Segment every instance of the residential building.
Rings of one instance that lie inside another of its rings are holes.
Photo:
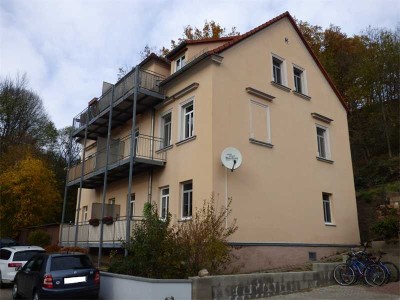
[[[236,248],[239,266],[245,271],[264,269],[284,263],[293,264],[327,255],[359,243],[359,233],[347,119],[347,108],[345,102],[300,32],[291,15],[287,12],[240,36],[215,39],[184,41],[167,55],[166,59],[151,55],[115,84],[104,83],[101,97],[93,99],[85,110],[74,118],[73,138],[85,146],[82,154],[83,162],[69,168],[67,187],[75,186],[83,188],[78,200],[76,224],[80,226],[63,226],[62,244],[70,244],[78,232],[77,245],[115,247],[121,239],[129,238],[130,223],[140,218],[145,202],[156,202],[162,219],[170,212],[176,222],[190,222],[195,210],[213,195],[217,205],[224,207],[227,197],[232,199],[232,213],[227,221],[237,220],[238,230],[230,241]],[[235,147],[241,152],[243,160],[241,167],[231,172],[221,164],[221,152],[228,147]],[[95,227],[87,224],[87,219],[100,218],[104,215],[114,217],[113,225]]]

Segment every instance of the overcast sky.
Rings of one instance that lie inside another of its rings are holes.
[[[10,76],[14,78],[17,73],[27,73],[30,87],[40,95],[47,111],[57,128],[71,125],[73,117],[85,108],[89,100],[100,95],[103,80],[114,84],[117,78],[118,67],[136,65],[140,60],[139,54],[145,45],[170,47],[170,40],[180,38],[185,25],[202,26],[205,20],[214,20],[229,30],[234,25],[241,34],[286,11],[297,18],[325,28],[331,23],[340,26],[347,35],[357,34],[368,26],[389,28],[394,29],[399,22],[400,0],[260,0],[241,1],[237,0],[158,1],[118,0],[0,0],[0,77]]]

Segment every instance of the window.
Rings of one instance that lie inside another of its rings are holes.
[[[294,77],[295,91],[299,93],[304,93],[303,90],[303,71],[295,67],[294,67],[293,71],[294,73]]]
[[[283,61],[275,57],[272,58],[273,62],[273,81],[278,84],[283,85],[282,76]]]
[[[251,100],[250,103],[250,138],[254,140],[266,143],[271,143],[270,123],[269,108],[267,105]]]
[[[39,253],[42,253],[46,251],[30,250],[29,251],[25,251],[15,252],[14,254],[13,261],[27,261],[31,259],[34,256]]]
[[[176,71],[177,71],[184,67],[185,65],[185,55],[184,55],[180,57],[176,60]]]
[[[88,206],[83,206],[82,209],[82,223],[85,224],[87,223],[88,215]]]
[[[112,208],[108,211],[110,216],[112,216],[114,219],[115,215],[114,217],[115,209],[115,198],[112,198],[108,200],[108,203],[111,207]]]
[[[323,203],[324,221],[324,222],[328,224],[332,224],[332,219],[331,206],[331,202],[330,197],[331,199],[331,195],[327,193],[322,193]]]
[[[185,183],[182,184],[182,219],[190,219],[192,216],[192,190],[192,181]]]
[[[329,139],[328,128],[318,125],[316,127],[317,136],[318,152],[318,157],[326,159],[330,159]]]
[[[161,206],[160,215],[161,219],[166,219],[169,211],[169,188],[167,187],[161,189],[161,203],[160,208]]]
[[[7,260],[9,259],[11,255],[11,251],[5,249],[1,249],[0,252],[0,259],[3,260]]]
[[[181,140],[187,139],[193,136],[194,134],[194,101],[192,100],[182,106],[182,126],[181,128],[182,132],[181,136]]]
[[[170,112],[162,116],[161,135],[163,139],[162,144],[162,149],[171,145],[171,127],[172,113]]]
[[[132,193],[130,199],[130,215],[131,217],[135,216],[135,193]]]

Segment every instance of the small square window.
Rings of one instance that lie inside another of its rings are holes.
[[[182,183],[182,219],[188,219],[192,217],[193,191],[192,187],[193,189],[192,181],[184,183]]]
[[[275,57],[272,58],[273,62],[273,81],[278,84],[283,85],[282,76],[282,71],[283,61]]]
[[[328,129],[317,124],[316,129],[317,137],[318,153],[318,157],[326,159],[331,159],[330,155],[329,138]]]
[[[302,94],[304,93],[303,88],[303,71],[295,67],[294,67],[293,71],[294,73],[294,77],[295,91]]]
[[[162,116],[161,134],[162,136],[162,149],[171,145],[171,133],[172,117],[172,113],[170,112]]]
[[[180,57],[176,60],[176,71],[177,71],[184,67],[185,65],[185,55],[184,55]]]
[[[184,140],[189,138],[193,136],[194,134],[194,101],[192,100],[182,106],[182,110],[181,114],[182,118],[181,123],[181,140]]]
[[[327,193],[322,193],[323,203],[324,221],[327,224],[332,224],[332,220],[331,201],[331,195]]]
[[[169,211],[169,187],[165,187],[167,188],[162,188],[161,191],[160,210],[160,218],[164,220],[167,218]]]
[[[309,260],[312,261],[316,261],[317,260],[317,256],[316,252],[309,252]]]

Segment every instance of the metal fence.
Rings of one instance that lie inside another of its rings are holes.
[[[157,137],[140,134],[141,135],[136,136],[136,157],[165,162],[166,158],[166,152],[156,152],[163,147],[163,140]],[[109,165],[117,163],[125,159],[129,158],[130,154],[131,140],[131,134],[121,139],[115,140],[110,143],[109,160]],[[105,167],[106,163],[106,148],[91,155],[85,159],[84,176]],[[68,177],[68,181],[72,181],[78,178],[80,178],[82,169],[82,163],[78,163],[69,169]]]
[[[134,73],[135,75],[134,69],[133,69],[114,85],[114,98],[112,92],[112,87],[102,94],[101,97],[88,108],[85,109],[74,118],[73,123],[73,127],[77,129],[87,124],[99,115],[104,111],[110,107],[111,97],[113,97],[113,101],[114,103],[129,93],[132,92],[135,86]],[[165,77],[162,75],[154,72],[148,71],[139,70],[139,87],[151,91],[162,93],[161,86],[160,88],[159,84]]]
[[[62,232],[62,238],[61,245],[67,245],[72,246],[75,241],[75,229],[78,225],[78,235],[77,242],[80,246],[85,247],[93,246],[99,243],[100,239],[101,224],[97,226],[90,225],[89,222],[81,222],[76,225],[74,224],[69,225],[65,224],[59,227]],[[112,244],[113,247],[118,247],[121,243],[121,241],[125,241],[126,235],[126,217],[120,217],[114,221],[111,225],[103,224],[103,242],[108,244]],[[131,220],[131,228],[133,228],[142,222],[143,217],[139,216],[134,216]]]

